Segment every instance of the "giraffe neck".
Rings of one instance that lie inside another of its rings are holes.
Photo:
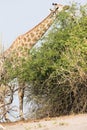
[[[32,29],[26,33],[18,37],[13,43],[9,49],[4,52],[4,56],[6,57],[12,53],[15,55],[19,56],[20,57],[24,56],[22,55],[26,56],[27,52],[27,50],[31,49],[33,45],[34,46],[37,42],[41,37],[42,37],[52,24],[54,20],[54,15],[52,11],[44,20]]]

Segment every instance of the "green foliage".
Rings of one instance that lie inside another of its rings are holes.
[[[75,5],[71,5],[73,6],[67,11],[67,10],[62,11],[58,16],[52,28],[42,42],[42,43],[41,47],[32,50],[30,55],[29,58],[27,58],[26,62],[25,60],[21,60],[21,65],[17,67],[16,66],[16,71],[10,66],[12,65],[7,64],[9,69],[7,69],[7,74],[10,80],[11,79],[15,77],[16,77],[22,82],[29,84],[29,92],[27,91],[28,96],[28,100],[35,100],[38,105],[39,103],[39,106],[37,110],[37,117],[43,117],[48,115],[50,116],[54,116],[66,114],[69,114],[73,112],[77,113],[82,112],[86,112],[87,110],[87,89],[86,85],[87,79],[87,18],[85,10],[86,10],[86,6],[80,8],[78,13],[77,14],[77,9]]]

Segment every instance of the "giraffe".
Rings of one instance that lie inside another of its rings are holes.
[[[6,58],[10,57],[12,58],[11,62],[13,62],[16,56],[17,57],[19,58],[19,62],[20,62],[20,58],[24,58],[28,56],[28,52],[37,42],[38,41],[39,41],[42,36],[43,36],[53,23],[56,18],[56,17],[58,13],[59,12],[63,10],[64,6],[60,4],[54,3],[53,4],[54,8],[52,9],[51,10],[50,14],[41,22],[32,29],[24,34],[19,36],[18,37],[9,48],[10,49],[7,49],[4,53],[3,51],[3,55],[2,57],[6,59]],[[20,83],[19,86],[18,92],[19,100],[19,114],[21,119],[23,119],[23,105],[24,89],[24,84]],[[2,64],[3,66],[3,63]]]

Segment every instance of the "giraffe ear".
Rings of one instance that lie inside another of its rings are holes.
[[[67,10],[71,7],[66,5],[62,8],[65,10]]]
[[[50,9],[51,12],[54,10]]]

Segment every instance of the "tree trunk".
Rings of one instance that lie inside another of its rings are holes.
[[[23,120],[24,119],[23,114],[23,104],[24,92],[24,84],[20,84],[22,85],[18,84],[20,85],[18,91],[19,103],[19,112],[20,120]]]

